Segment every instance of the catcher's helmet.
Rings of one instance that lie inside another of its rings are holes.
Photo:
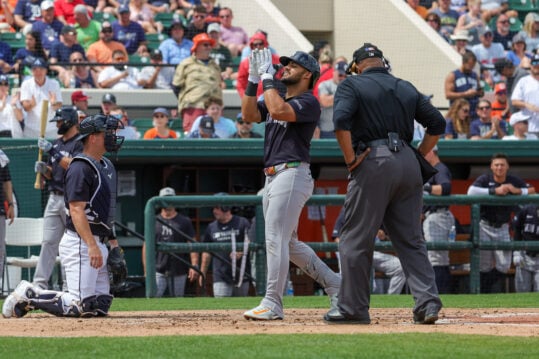
[[[78,138],[80,140],[91,134],[99,132],[105,132],[105,147],[108,152],[117,152],[123,143],[125,137],[116,135],[116,130],[123,127],[123,125],[116,117],[107,115],[99,114],[87,117],[80,123],[79,128],[80,134]]]
[[[63,106],[55,111],[55,116],[48,122],[54,122],[63,121],[63,122],[58,129],[57,133],[61,135],[66,133],[70,128],[78,124],[78,114],[76,106]]]
[[[290,61],[294,62],[298,64],[307,70],[312,73],[311,81],[309,88],[313,88],[315,83],[320,76],[320,69],[318,61],[312,56],[302,51],[296,51],[291,57],[283,56],[279,58],[280,63],[284,66],[288,65]]]

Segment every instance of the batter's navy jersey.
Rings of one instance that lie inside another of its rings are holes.
[[[414,126],[414,119],[426,128],[426,132],[431,135],[442,135],[445,131],[445,120],[439,111],[410,83],[392,76],[386,69],[380,67],[367,69],[359,75],[347,77],[338,87],[334,97],[334,108],[333,119],[336,130],[350,131],[354,148],[357,148],[360,144],[375,140],[388,138],[388,132],[395,132],[399,134],[399,138],[409,143],[413,140]],[[392,92],[396,96],[389,96]],[[388,101],[379,101],[384,98]]]
[[[83,151],[83,146],[81,141],[75,139],[79,136],[74,136],[69,139],[65,141],[61,138],[56,139],[53,143],[52,148],[58,152],[62,154],[63,157],[73,157]],[[52,169],[52,176],[48,183],[48,187],[49,191],[64,192],[64,180],[65,172],[64,168],[60,165],[60,161],[49,155],[48,164]]]
[[[112,226],[114,218],[116,195],[116,174],[113,164],[106,158],[102,158],[99,162],[82,154],[75,157],[66,171],[64,196],[67,210],[66,227],[72,231],[76,231],[69,212],[69,202],[86,202],[86,216],[93,234],[101,236],[114,236]]]
[[[481,218],[492,223],[501,224],[508,222],[512,211],[516,210],[519,207],[513,206],[490,205],[492,206],[482,205],[480,210]],[[528,186],[523,180],[515,176],[507,175],[506,179],[503,183],[499,183],[494,180],[493,175],[490,173],[479,176],[474,182],[472,186],[483,188],[491,188],[495,189],[503,184],[511,184],[517,188],[527,188]]]
[[[296,114],[296,122],[290,122],[273,119],[269,113],[264,101],[258,102],[258,108],[260,112],[262,120],[266,122],[265,129],[264,162],[264,166],[268,167],[292,161],[310,162],[310,143],[314,133],[316,126],[319,121],[321,111],[319,102],[310,91],[305,92],[298,96],[286,99],[285,100],[294,110]]]
[[[214,221],[209,224],[204,235],[203,242],[230,243],[232,242],[232,233],[235,234],[236,243],[244,242],[246,233],[248,233],[250,225],[249,221],[245,218],[240,216],[233,216],[229,222],[223,224],[217,221]],[[216,282],[224,282],[230,284],[234,284],[232,277],[232,268],[230,264],[224,262],[213,255],[212,259],[213,281]],[[247,257],[245,272],[250,274],[250,267],[249,252],[244,253]],[[230,252],[225,251],[217,253],[224,258],[230,260]],[[240,268],[240,259],[237,261],[236,278],[239,278]],[[249,281],[244,276],[243,281]],[[237,252],[242,251],[238,247]]]
[[[195,232],[191,220],[185,216],[178,214],[176,216],[170,219],[165,219],[160,215],[156,216],[168,224],[167,226],[156,220],[155,229],[155,234],[156,242],[179,243],[184,243],[195,237]],[[188,270],[188,266],[182,261],[167,253],[158,251],[156,261],[156,271],[163,274],[167,273],[174,276],[177,275],[187,274]],[[184,259],[187,263],[190,263],[190,253],[176,253],[175,255],[179,256]]]

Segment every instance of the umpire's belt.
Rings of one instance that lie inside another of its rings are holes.
[[[498,222],[490,221],[485,219],[481,219],[480,222],[482,222],[487,225],[496,228],[501,228],[507,222]]]
[[[289,168],[295,168],[300,166],[301,162],[302,161],[293,161],[295,162],[290,162],[279,164],[277,165],[264,168],[264,172],[266,176],[272,176],[278,173],[279,172]]]
[[[108,236],[103,236],[93,235],[93,236],[95,240],[101,242],[99,243],[104,243],[104,244],[108,242],[109,238]],[[67,229],[66,228],[66,233],[72,236],[78,237],[80,238],[79,234],[77,232]]]

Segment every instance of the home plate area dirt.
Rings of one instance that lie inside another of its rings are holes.
[[[356,334],[369,333],[401,333],[412,332],[435,333],[472,334],[507,336],[539,336],[539,309],[442,309],[438,322],[434,325],[413,325],[411,309],[371,309],[371,325],[328,325],[322,319],[325,309],[285,309],[285,319],[271,322],[248,321],[243,318],[241,310],[168,311],[122,312],[112,312],[107,318],[58,318],[42,313],[30,313],[23,318],[0,319],[0,336],[39,337],[142,336],[177,335],[225,335],[312,333]]]

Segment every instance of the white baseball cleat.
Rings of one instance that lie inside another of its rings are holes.
[[[328,312],[331,315],[335,314],[335,315],[340,313],[337,304],[338,306],[338,294],[334,294],[329,296],[330,302],[330,308]]]
[[[274,313],[270,308],[261,305],[257,306],[257,307],[245,312],[244,314],[244,318],[248,320],[258,320],[262,321],[277,320],[282,320],[283,318]]]
[[[33,290],[32,284],[27,281],[23,280],[18,285],[15,289],[5,300],[2,307],[2,314],[4,318],[10,318],[13,316],[18,317],[22,317],[28,313],[28,309],[26,309],[29,300],[28,295],[33,296]],[[28,293],[30,289],[31,293]]]

